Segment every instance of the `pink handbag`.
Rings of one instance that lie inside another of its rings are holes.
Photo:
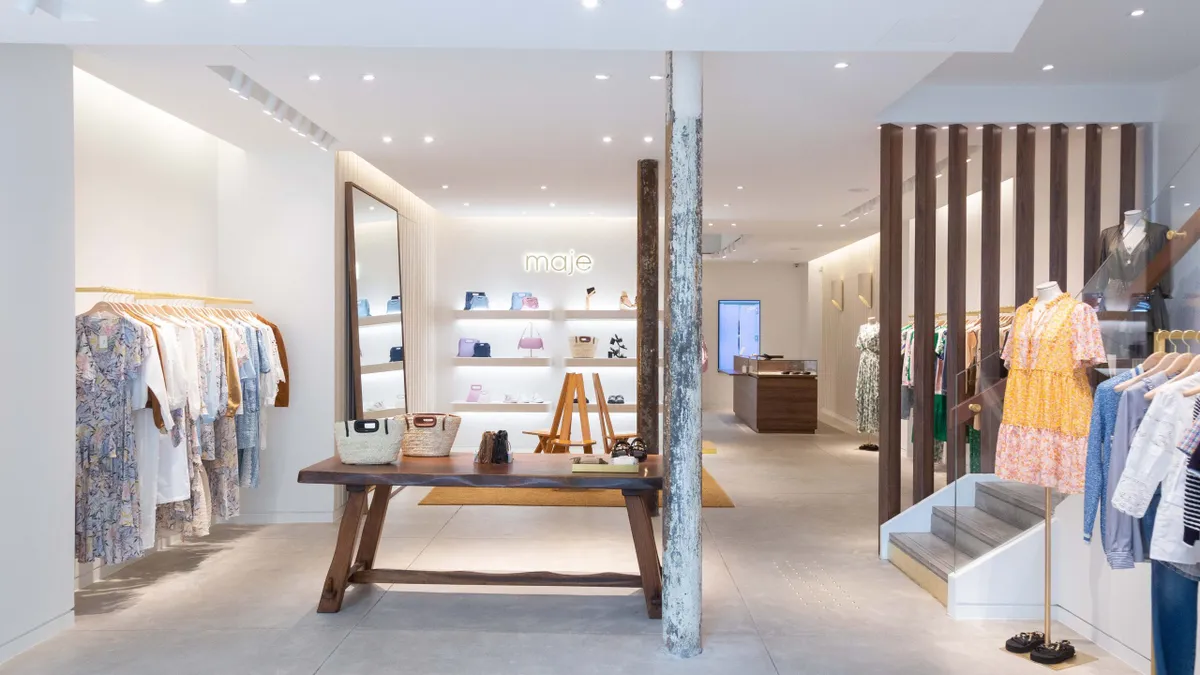
[[[540,350],[544,349],[544,344],[543,340],[534,327],[531,322],[519,338],[518,349],[535,350]],[[536,299],[533,300],[536,304]]]
[[[522,299],[522,310],[534,310],[539,309],[539,302],[537,297],[533,296],[529,296]]]

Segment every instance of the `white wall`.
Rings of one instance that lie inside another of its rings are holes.
[[[4,431],[0,451],[5,467],[0,472],[0,540],[4,541],[0,562],[0,662],[70,626],[73,619],[74,445],[73,280],[73,190],[72,54],[61,46],[0,45],[0,128],[7,130],[4,152],[0,153],[0,275],[0,314],[21,319],[0,332],[0,350],[9,356],[4,377],[11,383],[20,383],[0,407],[0,426]]]
[[[719,372],[717,368],[718,348],[718,300],[761,300],[761,348],[766,353],[783,355],[787,358],[804,358],[809,355],[806,350],[807,336],[805,323],[809,294],[807,265],[778,262],[747,263],[705,259],[703,266],[702,302],[703,320],[702,330],[709,352],[709,369],[702,377],[702,408],[711,411],[730,411],[733,407],[733,377]]]
[[[112,286],[191,294],[210,294],[215,287],[217,247],[216,224],[218,211],[217,166],[219,139],[77,68],[75,74],[76,282],[80,286]],[[85,311],[98,299],[93,295],[78,295],[76,311]]]

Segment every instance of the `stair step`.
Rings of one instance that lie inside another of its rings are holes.
[[[953,547],[974,557],[979,557],[1017,536],[1022,530],[1003,520],[974,507],[964,507],[936,506],[933,510],[932,532]]]
[[[1024,530],[1043,522],[1045,517],[1044,500],[1044,488],[1011,481],[978,482],[975,487],[975,504],[978,509],[1019,529]],[[1055,491],[1052,495],[1053,504],[1059,504],[1065,497]]]
[[[944,581],[948,579],[948,574],[975,558],[966,552],[956,549],[944,540],[931,533],[894,533],[889,536],[889,543],[894,545]]]

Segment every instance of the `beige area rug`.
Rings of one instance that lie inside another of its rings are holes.
[[[421,501],[419,505],[494,505],[517,506],[566,506],[625,507],[624,497],[617,490],[596,490],[541,488],[480,488],[436,487]],[[702,506],[712,508],[731,508],[735,506],[728,494],[706,470],[702,470]]]

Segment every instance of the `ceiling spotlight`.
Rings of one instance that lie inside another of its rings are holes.
[[[723,254],[722,257],[722,259],[726,259],[727,257],[727,255]]]
[[[365,82],[371,82],[375,80],[375,74],[367,73],[362,76],[362,80]]]
[[[642,140],[646,143],[652,143],[653,141],[654,140],[652,136],[645,136]]]
[[[941,129],[944,130],[948,130],[949,128],[949,126],[942,126]]]
[[[370,211],[374,211],[375,209],[376,208],[372,205],[368,207],[369,212]]]
[[[677,10],[681,8],[683,4],[683,0],[666,0],[666,5],[667,9],[672,10]]]
[[[303,138],[307,137],[312,128],[311,124],[305,117],[301,116],[295,126],[296,133]]]
[[[650,75],[649,79],[653,81],[660,81],[664,79],[665,78],[661,75],[654,74],[656,75]]]
[[[600,80],[602,81],[610,79],[610,77],[608,74],[600,73],[594,76],[595,80]]]
[[[273,119],[278,123],[283,123],[290,113],[290,107],[286,104],[280,103],[273,114]]]
[[[836,69],[845,69],[849,67],[849,64],[846,62],[839,62],[834,65],[835,70]]]
[[[1145,9],[1134,9],[1130,14],[1131,17],[1142,17],[1145,13]]]
[[[313,73],[308,76],[308,80],[312,82],[316,82],[321,80],[321,76],[317,73]]]
[[[430,144],[434,142],[434,137],[429,135],[423,136],[423,140],[425,144]]]
[[[938,173],[935,178],[937,179],[941,179],[943,176],[943,174],[942,173]]]
[[[838,226],[843,228],[847,226],[845,225],[847,224],[843,223]]]
[[[450,186],[447,184],[443,184],[441,187],[441,189],[445,190],[449,189]]]
[[[984,128],[981,124],[980,126],[976,126],[976,130],[983,130]]]
[[[386,135],[382,137],[382,142],[386,144],[390,144],[393,140],[394,139],[390,136]]]
[[[1171,185],[1170,184],[1169,189],[1175,189],[1176,186],[1175,185]]]
[[[848,222],[850,222],[852,223],[856,221],[861,217],[859,216],[857,216],[855,217]],[[940,175],[939,176],[940,178]]]
[[[713,227],[713,223],[711,222],[709,222],[708,225],[708,227]]]
[[[607,144],[611,143],[613,139],[609,136],[606,136],[602,138],[602,142]]]
[[[728,203],[723,204],[723,206],[727,208],[731,205]]]
[[[247,0],[229,0],[231,5],[232,4],[237,5],[241,5],[246,4]]]
[[[275,111],[279,104],[277,97],[273,94],[268,94],[267,100],[263,108],[263,113],[267,115],[274,115]]]
[[[149,4],[157,4],[163,0],[144,0]]]
[[[739,191],[744,189],[744,187],[740,185],[736,186],[736,189],[739,190]]]
[[[1009,130],[1016,130],[1017,128],[1016,124],[1011,126],[1009,126]]]
[[[1052,64],[1047,64],[1042,67],[1043,72],[1044,71],[1049,71],[1054,69],[1054,65]]]
[[[232,74],[230,81],[229,91],[239,95],[246,79],[244,74],[239,70],[235,69]]]
[[[543,191],[548,189],[548,187],[549,186],[544,185],[540,186],[540,189],[543,190]]]
[[[327,133],[323,133],[323,137],[321,142],[319,146],[322,151],[328,152],[332,143],[336,141],[331,135]]]
[[[468,202],[464,202],[463,205],[465,207],[469,207],[470,205],[470,203]]]
[[[758,259],[754,259],[751,264],[759,262],[758,261]]]
[[[1042,130],[1049,130],[1050,128],[1050,126],[1048,125],[1042,127]]]
[[[552,202],[550,202],[549,205],[550,208],[554,208],[556,207],[556,203]]]
[[[733,227],[737,227],[737,224],[735,223],[731,223],[732,228]]]
[[[966,161],[968,163],[970,163],[972,160],[972,158],[967,158]]]
[[[1083,130],[1085,127],[1082,125],[1078,125],[1080,126],[1076,126],[1076,130]]]
[[[321,146],[321,142],[325,135],[325,131],[318,131],[313,134],[310,141],[312,145],[319,147]]]
[[[1117,130],[1120,128],[1119,125],[1114,125],[1109,128],[1112,130]]]
[[[597,8],[599,4],[599,0],[582,0],[581,5],[588,10]]]
[[[819,224],[821,223],[817,224],[817,226],[818,228],[823,227],[823,224]]]

